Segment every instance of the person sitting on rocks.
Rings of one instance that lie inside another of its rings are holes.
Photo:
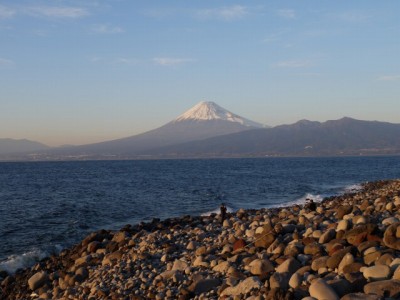
[[[306,202],[305,208],[310,210],[311,211],[315,211],[316,209],[316,203],[312,200],[314,199],[310,199],[308,198],[307,197]]]
[[[223,222],[226,218],[227,209],[224,203],[222,203],[220,207],[221,222]]]

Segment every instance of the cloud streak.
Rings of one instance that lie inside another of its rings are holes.
[[[307,60],[289,60],[285,61],[282,61],[278,62],[274,65],[275,67],[284,68],[299,68],[308,67],[312,66],[312,65],[311,61]]]
[[[3,58],[0,58],[0,68],[5,67],[12,67],[14,64],[15,63],[11,60]]]
[[[281,9],[277,11],[278,16],[279,16],[286,19],[294,19],[296,16],[296,14],[294,10],[290,9]]]
[[[381,76],[376,80],[381,81],[400,81],[400,75],[383,75],[385,76]]]
[[[125,30],[120,27],[116,26],[113,26],[109,24],[97,24],[92,26],[91,30],[93,33],[102,34],[114,34],[123,33],[124,31]]]
[[[5,6],[1,5],[0,6],[0,19],[12,18],[15,14],[16,12],[13,10]]]
[[[153,63],[157,65],[164,66],[174,66],[192,62],[195,60],[188,58],[180,58],[162,57],[157,57],[152,59]]]
[[[25,9],[25,12],[30,15],[37,17],[63,18],[80,18],[89,15],[89,13],[86,9],[78,7],[67,7],[47,6],[37,6],[33,7],[29,7]]]
[[[137,65],[139,62],[139,60],[137,59],[128,58],[120,57],[115,60],[115,64],[124,65]]]
[[[231,21],[241,19],[247,15],[248,11],[247,7],[239,5],[233,5],[233,6],[211,9],[204,9],[197,11],[197,16],[202,19],[217,19],[227,21]]]

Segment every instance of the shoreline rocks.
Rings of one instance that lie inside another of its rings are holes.
[[[90,234],[77,245],[41,261],[31,268],[17,271],[13,276],[0,271],[0,299],[196,299],[248,299],[252,300],[273,299],[343,299],[400,299],[400,179],[365,184],[360,192],[325,199],[313,209],[297,205],[289,207],[253,210],[239,210],[226,216],[224,223],[216,213],[209,216],[186,216],[126,226],[118,231],[101,230]]]

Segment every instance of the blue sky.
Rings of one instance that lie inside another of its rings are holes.
[[[12,0],[0,2],[0,137],[33,139],[52,145],[88,143],[133,135],[162,125],[202,100],[213,101],[233,112],[258,122],[270,125],[293,123],[300,119],[323,121],[348,116],[360,119],[386,121],[400,123],[400,1],[188,1],[80,0],[70,1]]]

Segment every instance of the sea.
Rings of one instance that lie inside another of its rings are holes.
[[[79,242],[89,233],[101,229],[119,229],[125,225],[150,221],[154,218],[162,219],[187,215],[203,215],[218,211],[219,206],[224,203],[230,212],[243,208],[248,209],[273,207],[304,203],[307,197],[319,202],[325,197],[357,191],[363,183],[370,181],[400,178],[400,156],[359,157],[290,158],[206,159],[180,160],[87,161],[45,162],[0,162],[0,269],[13,273],[18,269],[31,266],[37,261]]]

